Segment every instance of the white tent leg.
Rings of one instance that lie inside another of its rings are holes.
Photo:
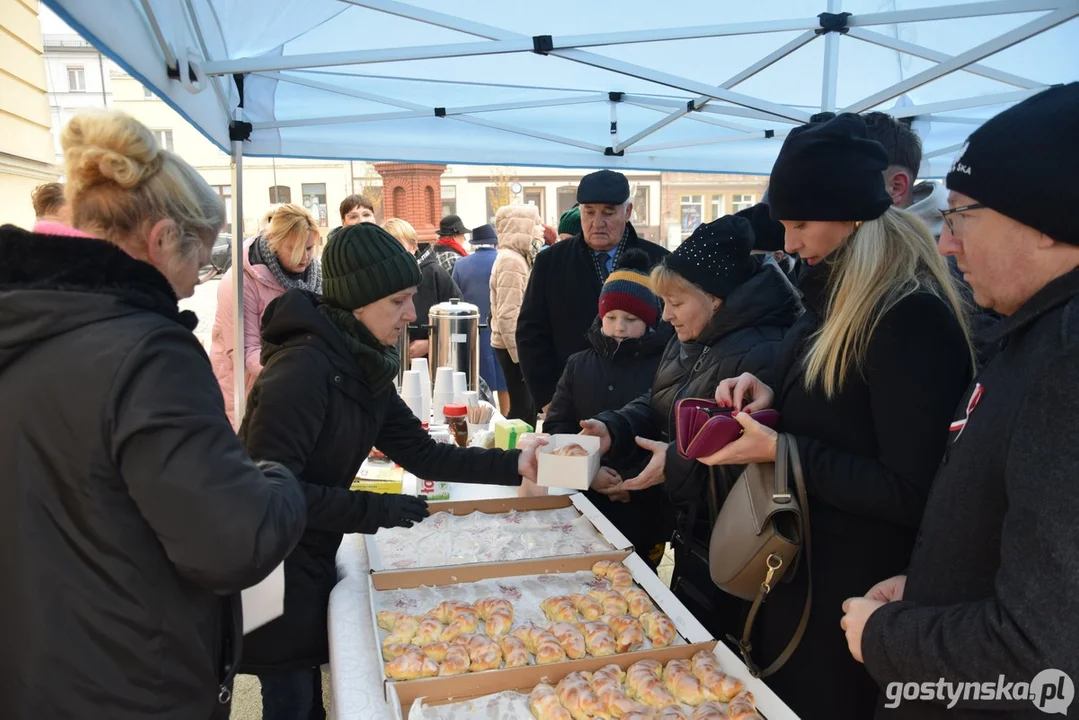
[[[821,108],[822,112],[835,112],[838,79],[839,61],[839,48],[840,34],[836,32],[828,32],[825,39]],[[828,0],[828,13],[837,14],[841,12],[841,0]]]
[[[232,141],[232,148],[232,245],[231,249],[233,290],[232,296],[234,325],[234,390],[235,426],[238,431],[243,418],[246,403],[245,380],[244,313],[243,300],[243,240],[243,220],[242,183],[243,141]],[[242,109],[238,107],[234,114],[237,121],[242,120]]]

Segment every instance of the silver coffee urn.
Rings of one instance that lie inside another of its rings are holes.
[[[429,365],[433,374],[436,368],[445,366],[450,367],[456,372],[465,372],[469,390],[479,391],[479,355],[480,321],[479,308],[472,304],[464,302],[457,298],[453,298],[448,301],[431,306],[429,313],[430,332],[429,341]]]

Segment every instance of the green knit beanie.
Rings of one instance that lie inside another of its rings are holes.
[[[419,285],[422,277],[416,260],[394,237],[378,226],[369,222],[346,227],[329,240],[321,257],[323,277],[322,293],[325,298],[340,307],[350,310],[359,308],[405,289]]]
[[[581,230],[580,211],[579,207],[575,206],[561,215],[559,220],[558,231],[559,234],[568,234],[575,235],[580,234]]]

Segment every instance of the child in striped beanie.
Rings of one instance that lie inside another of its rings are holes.
[[[640,250],[631,249],[618,258],[618,265],[603,284],[598,304],[598,314],[601,319],[603,335],[620,340],[641,337],[650,329],[655,327],[659,318],[659,300],[653,291],[648,267],[649,257]]]
[[[581,422],[595,417],[603,412],[619,410],[652,388],[660,359],[673,334],[671,325],[660,322],[659,300],[652,290],[649,274],[649,258],[642,250],[630,249],[619,255],[615,268],[603,285],[598,303],[599,315],[587,333],[590,347],[571,356],[568,360],[543,422],[543,432],[555,434],[575,434],[581,431]],[[664,503],[665,489],[657,485],[640,491],[602,492],[639,475],[653,455],[633,447],[601,457],[601,467],[585,496],[632,542],[642,560],[656,568],[671,530],[657,518]]]

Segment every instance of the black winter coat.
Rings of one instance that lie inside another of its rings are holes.
[[[1079,487],[1076,483],[1079,449],[1079,270],[1074,270],[1047,285],[1014,314],[1000,321],[991,339],[1004,345],[975,379],[981,387],[979,400],[972,403],[973,384],[962,396],[953,416],[956,421],[968,420],[951,433],[943,463],[936,475],[908,570],[903,601],[886,604],[871,615],[863,631],[862,648],[866,667],[882,688],[891,683],[936,683],[941,678],[953,683],[1027,683],[1044,670],[1055,669],[1079,679],[1079,555]],[[949,710],[944,703],[903,701],[894,709],[877,711],[880,718],[914,719],[1047,718],[1032,700],[989,703],[968,698]]]
[[[344,533],[373,533],[380,527],[387,495],[349,490],[358,469],[374,445],[407,470],[424,479],[517,485],[519,451],[463,449],[433,441],[390,383],[373,389],[339,333],[318,310],[316,295],[294,289],[271,302],[262,322],[262,371],[252,389],[240,435],[252,457],[279,462],[297,475],[307,501],[307,530],[285,564],[285,615],[246,636],[244,672],[317,666],[328,661],[327,606],[330,592],[337,581],[335,557]]]
[[[661,353],[674,333],[672,327],[664,322],[640,339],[627,339],[619,343],[601,332],[601,320],[597,317],[587,335],[592,347],[570,356],[543,424],[543,432],[574,434],[580,432],[580,421],[594,417],[605,410],[618,409],[648,390],[654,380]],[[663,505],[662,488],[653,487],[632,495],[630,503],[613,502],[604,494],[589,489],[585,494],[628,538],[642,557],[647,558],[656,544],[665,543],[669,535],[661,523],[655,522],[658,510]],[[645,450],[635,446],[622,453],[609,453],[602,458],[602,464],[615,470],[625,479],[636,477],[651,457]]]
[[[684,343],[673,337],[663,354],[650,392],[618,411],[599,414],[598,419],[606,423],[613,439],[612,454],[624,453],[635,445],[635,435],[670,442],[665,469],[665,488],[680,517],[679,528],[707,544],[712,524],[705,510],[709,475],[709,467],[679,456],[675,442],[674,402],[683,398],[713,398],[719,381],[748,372],[756,374],[768,383],[781,340],[798,317],[800,304],[795,291],[774,265],[763,265],[755,275],[734,291],[717,311],[698,339]],[[717,489],[720,498],[725,497],[725,484]],[[736,477],[735,468],[722,471]]]
[[[222,686],[230,687],[242,639],[238,591],[261,580],[282,561],[304,530],[304,499],[292,474],[279,466],[258,468],[248,457],[225,416],[221,394],[205,352],[191,331],[197,321],[190,312],[180,313],[172,287],[155,268],[100,240],[34,234],[7,225],[0,229],[0,463],[5,469],[0,488],[0,638],[0,713],[4,718],[227,719],[230,705],[218,701]]]
[[[595,267],[594,254],[579,234],[545,249],[536,256],[518,319],[516,337],[520,365],[536,408],[541,408],[551,401],[561,374],[570,356],[589,347],[585,335],[596,315],[602,283]],[[666,249],[638,237],[630,224],[629,235],[624,251],[634,248],[644,251],[654,265],[668,254]]]
[[[409,341],[429,339],[429,327],[423,327],[429,324],[429,309],[439,303],[448,301],[452,298],[463,298],[462,292],[445,268],[440,264],[434,246],[420,251],[418,260],[422,278],[421,283],[414,297],[414,303],[417,319],[409,329]]]
[[[803,365],[809,337],[822,325],[830,263],[808,268],[799,279],[806,311],[782,343],[774,384],[781,431],[796,437],[809,496],[812,543],[813,600],[811,618],[801,643],[788,662],[766,681],[800,717],[864,719],[874,712],[878,690],[863,666],[852,658],[839,625],[845,598],[864,595],[876,582],[901,573],[907,565],[932,481],[944,451],[954,409],[971,376],[971,356],[960,325],[947,303],[925,290],[909,295],[884,314],[870,337],[865,370],[851,374],[835,397],[828,400],[820,389],[805,390]],[[801,562],[793,581],[779,585],[764,605],[755,628],[754,659],[762,668],[773,661],[790,640],[802,613],[807,586],[807,563]]]

